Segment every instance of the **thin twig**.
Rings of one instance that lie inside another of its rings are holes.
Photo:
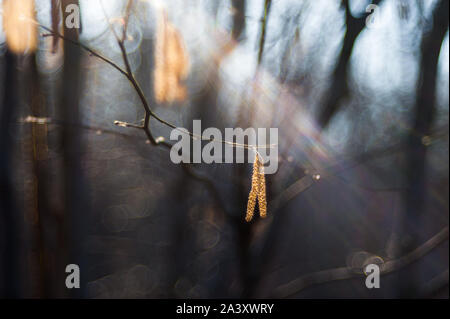
[[[166,126],[188,135],[193,139],[200,139],[204,141],[214,142],[229,145],[235,148],[256,149],[266,149],[276,147],[276,144],[264,145],[252,145],[232,142],[199,136],[191,132],[182,130],[175,125],[161,118],[154,112],[150,106],[140,85],[135,78],[130,65],[124,42],[119,39],[118,44],[121,51],[125,66],[126,69],[121,68],[120,66],[108,58],[77,41],[72,40],[59,33],[48,28],[42,25],[38,25],[49,33],[42,36],[55,36],[80,47],[85,50],[91,55],[100,59],[113,67],[126,77],[132,85],[137,93],[145,110],[145,114],[144,125],[141,127],[135,127],[144,130],[148,138],[153,145],[157,145],[161,143],[161,141],[165,141],[164,137],[154,138],[154,137],[149,126],[151,117],[155,118],[159,122]]]
[[[35,21],[33,22],[51,34],[45,36],[53,36],[78,46],[85,50],[92,56],[96,57],[110,65],[117,70],[127,78],[137,92],[140,99],[145,110],[145,118],[142,126],[134,124],[118,121],[114,121],[115,125],[140,129],[144,130],[148,139],[153,145],[165,147],[167,149],[171,149],[172,145],[166,141],[163,137],[154,138],[149,126],[150,118],[153,117],[161,123],[171,128],[178,130],[183,133],[186,133],[174,125],[162,119],[156,114],[154,113],[149,104],[141,87],[135,78],[130,65],[124,42],[126,39],[126,31],[122,41],[117,35],[114,29],[110,26],[118,42],[126,69],[121,68],[120,66],[108,58],[77,41],[72,40],[59,33],[39,24]],[[220,193],[216,188],[212,180],[209,179],[205,176],[200,176],[194,172],[188,164],[182,163],[182,167],[185,173],[194,179],[200,182],[205,183],[209,186],[208,188],[219,205],[225,207],[221,198]],[[220,141],[212,139],[207,139],[214,142],[220,142],[226,144],[231,144],[236,147],[244,147],[249,148],[258,146],[245,145],[247,144],[230,143],[226,141]],[[195,134],[188,132],[189,136],[196,138]],[[231,215],[225,213],[224,216],[231,219]],[[128,23],[128,19],[126,19],[126,26]]]
[[[261,32],[259,49],[258,56],[258,65],[260,65],[262,61],[265,43],[266,41],[267,23],[270,10],[272,2],[272,0],[265,0],[264,11],[264,15],[263,15]]]
[[[122,42],[126,41],[128,28],[129,23],[129,19],[131,14],[131,10],[133,6],[134,2],[133,0],[128,0],[127,6],[126,9],[126,13],[124,19],[124,24],[122,38]]]
[[[294,280],[275,289],[274,294],[277,298],[287,298],[297,294],[304,289],[314,285],[340,280],[347,280],[353,278],[363,277],[364,273],[363,269],[354,269],[347,267],[341,267],[308,274],[302,276]],[[449,228],[446,227],[422,245],[404,256],[397,259],[392,260],[380,265],[380,270],[382,276],[399,270],[423,257],[448,239],[449,235]]]
[[[347,182],[351,182],[339,176],[346,171],[357,167],[369,161],[397,154],[405,150],[405,143],[399,142],[383,148],[379,148],[347,158],[339,159],[329,166],[318,171],[317,172],[316,176],[323,180],[331,178],[338,178]],[[306,175],[301,178],[282,191],[276,198],[269,203],[272,211],[276,211],[281,208],[294,198],[316,184],[314,182],[319,180],[310,175]],[[449,127],[446,124],[445,126],[437,129],[431,134],[428,137],[430,144],[448,136]],[[370,188],[363,185],[355,185],[355,186],[374,192],[396,192],[401,191],[405,188],[399,187],[394,187],[383,189]]]
[[[71,43],[75,45],[79,46],[86,51],[92,56],[94,56],[102,60],[113,67],[117,70],[124,75],[128,77],[128,73],[117,64],[111,60],[102,55],[98,53],[81,43],[68,38],[56,31],[54,31],[42,25],[39,25],[40,27],[50,33],[41,35],[44,37],[52,36],[57,37],[63,40]]]

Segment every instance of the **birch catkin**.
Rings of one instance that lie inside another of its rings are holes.
[[[248,222],[249,222],[253,219],[254,211],[256,204],[257,197],[257,193],[252,189],[249,195],[248,202],[247,211],[245,220]]]
[[[247,211],[245,221],[250,222],[253,218],[257,199],[258,201],[260,217],[265,218],[267,215],[267,210],[266,187],[265,182],[264,167],[262,162],[261,162],[258,154],[256,154],[253,168],[251,189],[248,200]]]
[[[260,164],[259,179],[259,183],[258,181],[259,188],[258,197],[259,207],[260,217],[264,219],[267,215],[267,209],[266,188],[266,184],[264,170],[264,166]]]
[[[4,0],[2,8],[3,10],[3,26],[6,37],[6,42],[9,49],[16,54],[22,54],[36,51],[38,39],[37,40],[38,33],[36,25],[34,22],[35,9],[33,0]]]
[[[159,17],[158,22],[155,51],[154,91],[156,100],[160,103],[170,103],[178,101],[183,101],[186,97],[187,93],[183,81],[187,77],[189,69],[189,58],[184,45],[183,40],[179,32],[175,27],[168,19],[166,11],[162,10]]]

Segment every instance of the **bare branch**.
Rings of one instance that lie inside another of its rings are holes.
[[[91,55],[100,59],[113,67],[126,77],[132,85],[137,93],[146,112],[144,124],[142,128],[153,145],[158,145],[162,139],[160,138],[154,138],[149,127],[149,123],[152,116],[154,118],[159,122],[173,129],[179,129],[177,126],[159,117],[151,108],[140,85],[135,78],[131,68],[124,43],[119,39],[118,43],[122,54],[126,69],[121,68],[120,66],[108,58],[77,41],[68,38],[58,32],[52,30],[42,25],[38,25],[49,33],[42,36],[55,36],[80,47],[85,50]],[[211,138],[206,138],[202,136],[198,136],[190,132],[179,131],[189,135],[193,139],[200,139],[206,141],[230,145],[236,148],[258,149],[271,148],[275,147],[277,145],[253,145],[236,143],[223,140],[218,140]]]
[[[63,40],[71,43],[75,45],[79,46],[84,50],[88,52],[91,56],[94,56],[102,60],[113,67],[117,70],[124,75],[128,77],[128,73],[124,70],[114,62],[111,60],[93,50],[81,43],[77,41],[70,39],[56,31],[50,29],[42,25],[39,25],[40,27],[50,33],[41,35],[45,37],[50,36],[57,37]]]
[[[302,276],[288,283],[276,288],[273,295],[278,298],[288,298],[311,286],[339,280],[345,280],[353,278],[365,277],[363,269],[352,269],[348,267],[341,267],[308,274]],[[428,254],[434,249],[447,240],[449,236],[449,228],[446,227],[422,245],[411,252],[400,258],[388,261],[380,266],[381,275],[385,275],[399,270],[409,265]]]
[[[122,36],[122,42],[126,41],[128,28],[130,16],[131,14],[131,10],[133,6],[134,2],[134,0],[128,0],[126,11],[124,19],[124,24]]]

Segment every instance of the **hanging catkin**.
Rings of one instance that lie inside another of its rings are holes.
[[[189,69],[189,58],[184,45],[183,40],[179,32],[172,23],[168,20],[167,13],[161,9],[158,20],[157,32],[155,50],[154,90],[156,101],[160,103],[170,103],[178,101],[182,101],[187,97],[186,88],[183,82],[187,77]]]
[[[266,184],[264,170],[264,165],[261,164],[260,166],[259,179],[259,183],[258,181],[259,187],[258,198],[260,217],[264,219],[267,215],[267,209],[266,188]]]
[[[21,54],[35,51],[37,47],[37,27],[34,21],[35,8],[34,5],[34,0],[4,0],[2,5],[3,13],[3,26],[6,37],[6,42],[9,49],[16,54]]]
[[[247,211],[245,221],[250,222],[253,218],[257,199],[260,213],[260,217],[265,218],[267,215],[267,209],[266,188],[265,181],[264,166],[260,159],[259,155],[256,152],[254,163],[252,177],[252,182],[251,189],[248,200]]]
[[[249,222],[253,219],[255,206],[256,206],[257,194],[253,189],[252,189],[249,195],[248,202],[247,211],[245,220],[248,222]]]

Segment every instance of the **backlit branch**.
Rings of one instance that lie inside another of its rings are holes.
[[[288,298],[311,286],[339,280],[347,280],[353,278],[365,277],[363,269],[354,269],[347,267],[341,267],[312,273],[304,275],[290,282],[275,289],[274,293],[274,297],[281,298]],[[423,257],[444,242],[449,239],[449,228],[446,227],[422,245],[400,258],[388,261],[380,265],[380,269],[381,275],[385,275],[400,270]]]
[[[265,149],[274,147],[277,145],[253,145],[230,142],[231,141],[220,140],[198,136],[191,132],[186,132],[181,130],[175,125],[159,117],[150,106],[140,85],[136,79],[132,71],[125,45],[126,37],[123,39],[117,38],[119,47],[121,51],[122,56],[125,66],[125,70],[116,63],[110,59],[79,42],[66,37],[58,32],[50,29],[42,25],[38,25],[49,33],[42,36],[52,36],[60,38],[63,40],[79,46],[93,56],[105,62],[114,68],[126,77],[133,87],[138,95],[141,102],[145,110],[145,116],[143,126],[138,126],[126,123],[118,126],[130,127],[144,130],[150,142],[154,145],[158,145],[165,141],[164,137],[155,138],[152,133],[150,127],[150,120],[152,117],[162,124],[170,128],[178,130],[183,133],[189,135],[191,139],[200,140],[219,143],[229,145],[235,148],[256,149]],[[117,121],[116,123],[123,124],[124,122]]]

